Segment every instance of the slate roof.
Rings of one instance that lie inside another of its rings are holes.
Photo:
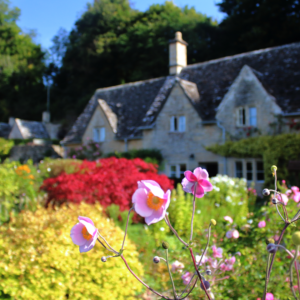
[[[117,119],[117,129],[116,138],[134,138],[141,137],[141,128],[151,127],[169,95],[176,81],[178,82],[196,109],[203,121],[211,121],[215,119],[216,110],[224,96],[244,65],[248,65],[269,93],[274,96],[279,105],[285,113],[300,112],[300,43],[287,45],[250,52],[191,65],[184,68],[178,77],[170,76],[121,85],[113,87],[98,89],[88,103],[86,107],[62,142],[66,144],[71,143],[81,143],[81,139],[100,99],[105,101]]]
[[[18,127],[24,139],[36,138],[41,139],[48,139],[50,138],[45,126],[44,125],[42,122],[32,121],[28,121],[16,118],[15,121],[15,123]]]
[[[6,138],[7,139],[11,130],[11,126],[7,123],[0,123],[0,137]]]

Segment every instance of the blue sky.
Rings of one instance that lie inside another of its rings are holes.
[[[76,20],[85,10],[88,0],[10,0],[12,7],[17,7],[21,9],[21,15],[18,24],[25,32],[29,32],[31,30],[35,30],[36,34],[35,42],[41,44],[44,49],[49,48],[52,44],[51,40],[61,27],[69,31],[71,30]],[[214,4],[220,2],[219,0],[172,0],[176,5],[180,7],[187,5],[190,7],[194,7],[199,12],[203,13],[220,21],[224,15],[218,11],[218,7]],[[145,11],[151,4],[157,3],[161,4],[165,2],[164,0],[131,0],[132,7],[141,11]]]

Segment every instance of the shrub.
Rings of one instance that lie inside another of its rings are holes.
[[[85,159],[92,161],[93,161],[100,158],[102,154],[101,148],[101,144],[91,140],[86,144],[82,144],[84,145],[75,148],[71,148],[68,152],[67,154],[69,158],[78,159],[82,160]]]
[[[35,210],[37,205],[38,190],[41,182],[36,169],[29,160],[26,165],[22,165],[18,162],[10,162],[9,160],[5,160],[3,164],[0,164],[0,200],[1,198],[0,207],[0,224],[8,221],[11,213],[17,213],[22,210],[26,208],[33,210]]]
[[[142,286],[127,270],[121,258],[109,258],[104,267],[100,257],[110,254],[98,244],[91,252],[80,254],[78,247],[73,244],[69,234],[73,225],[77,223],[78,215],[87,216],[92,219],[99,230],[105,232],[105,236],[110,244],[115,247],[123,238],[124,233],[105,217],[100,206],[96,205],[92,207],[86,204],[82,204],[78,206],[62,207],[57,211],[40,208],[34,213],[27,211],[20,214],[8,224],[0,227],[0,254],[2,258],[0,264],[0,299],[37,300],[43,299],[52,300],[68,299],[77,300],[91,299],[95,300],[102,299],[135,299],[134,295],[141,291]],[[139,275],[143,274],[142,267],[137,258],[138,254],[134,245],[127,239],[125,247],[124,255],[131,268]]]
[[[48,193],[47,205],[51,202],[54,204],[60,204],[66,202],[80,203],[82,201],[92,204],[99,202],[105,209],[108,205],[115,204],[119,205],[122,211],[131,207],[131,198],[137,186],[137,181],[141,180],[150,179],[157,181],[165,191],[166,190],[173,187],[172,182],[164,175],[157,174],[157,170],[153,164],[147,163],[140,159],[129,160],[124,158],[120,159],[112,157],[93,162],[85,161],[79,166],[79,170],[72,174],[63,173],[55,178],[50,178],[45,180],[41,188]]]
[[[112,152],[105,155],[105,157],[110,157],[125,158],[129,159],[140,158],[150,163],[150,162],[158,165],[162,165],[161,164],[163,160],[163,157],[160,150],[156,149],[134,149],[126,152]]]

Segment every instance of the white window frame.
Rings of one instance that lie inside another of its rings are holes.
[[[246,176],[246,180],[250,182],[254,181],[255,174],[254,169],[254,165],[253,161],[245,161],[245,166]],[[248,171],[248,167],[247,164],[251,164],[251,171]],[[252,177],[252,179],[248,179],[248,173],[251,173]]]
[[[106,133],[105,131],[105,127],[97,127],[93,128],[93,141],[97,143],[102,142],[106,141],[105,140]]]
[[[178,163],[170,164],[169,167],[169,177],[175,177],[171,175],[173,175],[172,167],[176,167],[175,178],[180,178],[184,173],[187,169],[187,163],[185,162],[181,162],[183,163]],[[183,165],[185,165],[184,171],[181,171],[180,168]]]
[[[244,165],[243,160],[238,160],[234,162],[234,176],[237,178],[244,178]],[[243,176],[239,177],[237,176],[237,163],[241,163],[242,167],[241,174]]]
[[[185,132],[186,126],[186,120],[185,116],[179,116],[178,119],[178,131],[181,132]]]
[[[246,107],[248,106],[242,106],[237,108],[236,109],[236,125],[239,127],[247,127],[249,126],[253,127],[257,127],[257,107],[255,106]],[[250,115],[251,110],[254,111],[251,109],[255,109],[255,117],[254,115]],[[245,122],[243,124],[243,111],[244,113]],[[251,124],[253,119],[255,124]]]
[[[261,183],[265,182],[265,178],[264,180],[258,180],[258,173],[263,173],[264,175],[264,179],[265,177],[264,170],[260,171],[262,170],[258,171],[257,166],[258,163],[262,163],[264,162],[260,160],[256,160],[255,163],[255,172],[256,178],[255,178],[257,182]]]
[[[256,127],[257,125],[257,108],[255,107],[249,107],[248,112],[249,110],[249,126]],[[254,112],[255,110],[255,114],[252,114],[252,112]],[[255,120],[255,122],[252,121]]]
[[[100,127],[99,130],[99,142],[104,142],[105,140],[106,132],[105,131],[105,127]]]
[[[185,132],[186,130],[186,117],[184,116],[171,116],[170,119],[170,132]]]

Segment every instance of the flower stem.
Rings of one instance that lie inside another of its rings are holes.
[[[296,251],[296,252],[293,259],[292,260],[290,264],[290,288],[296,300],[298,299],[295,292],[293,285],[293,266],[297,258],[299,251],[299,247],[297,244]]]
[[[294,263],[297,276],[297,284],[299,296],[300,296],[300,283],[299,272],[297,263],[295,260],[295,263]]]
[[[192,248],[189,248],[191,255],[194,265],[196,272],[200,280],[205,292],[207,297],[208,297],[209,300],[211,300],[210,295],[209,295],[203,280],[201,275],[198,269],[195,259]]]
[[[130,209],[128,213],[126,225],[124,236],[122,244],[121,251],[123,250],[124,246],[127,233],[129,220],[130,214],[133,209],[133,207],[131,208]]]
[[[263,298],[264,300],[267,292],[267,287],[268,283],[267,279],[269,266],[270,263],[271,253],[268,253],[267,263],[266,270],[265,286],[264,291]]]
[[[199,262],[198,265],[200,265],[202,261],[203,257],[205,254],[207,250],[209,244],[211,233],[211,224],[210,222],[208,230],[208,234],[207,243],[205,248],[203,252]]]
[[[193,208],[191,222],[191,231],[190,238],[190,242],[192,242],[193,234],[193,223],[195,211],[195,198],[197,183],[195,183],[194,188],[193,203]]]
[[[172,285],[174,297],[174,299],[177,299],[177,296],[175,287],[171,272],[169,265],[168,253],[168,249],[166,249],[166,262],[170,278]]]
[[[167,215],[165,215],[165,221],[168,226],[171,230],[181,243],[183,243],[187,248],[188,246],[188,244],[181,239],[176,231],[172,226],[169,220]]]
[[[195,276],[195,275],[194,273],[191,279],[181,294],[180,297],[185,293],[188,288],[190,284],[193,280]],[[191,293],[195,286],[197,282],[198,278],[199,277],[197,277],[192,288],[191,289],[185,297],[186,297]]]

